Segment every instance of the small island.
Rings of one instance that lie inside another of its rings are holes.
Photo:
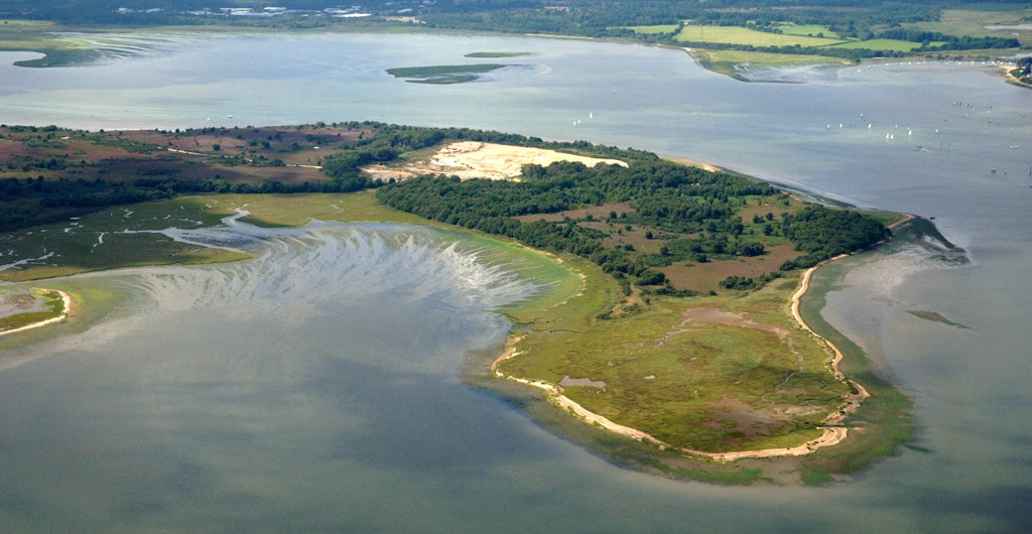
[[[533,54],[529,52],[513,52],[491,51],[484,51],[480,52],[467,53],[464,57],[476,59],[493,59],[510,58],[532,56]]]
[[[439,85],[445,85],[466,83],[479,80],[483,74],[495,71],[504,68],[510,65],[485,63],[486,64],[450,65],[393,68],[385,70],[388,74],[412,83]]]

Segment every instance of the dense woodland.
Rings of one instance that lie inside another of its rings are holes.
[[[629,167],[602,164],[590,169],[579,163],[556,163],[546,167],[525,165],[522,182],[480,180],[460,181],[456,178],[426,176],[384,186],[378,192],[378,198],[389,206],[438,221],[509,237],[538,248],[588,257],[612,275],[645,286],[663,286],[665,277],[654,269],[680,261],[707,262],[712,258],[754,257],[766,253],[760,237],[749,235],[738,213],[748,198],[764,197],[778,198],[782,194],[770,185],[727,172],[710,172],[657,159],[633,160]],[[782,236],[806,254],[781,266],[785,270],[809,266],[836,255],[866,248],[886,238],[888,231],[882,224],[860,213],[811,205],[797,213],[757,220],[766,236]],[[523,215],[560,212],[586,206],[598,206],[629,202],[635,211],[609,214],[606,221],[649,228],[649,233],[678,235],[654,255],[606,243],[607,234],[575,220],[526,222],[514,218]],[[725,287],[743,289],[780,275],[776,272],[763,280],[743,279]]]

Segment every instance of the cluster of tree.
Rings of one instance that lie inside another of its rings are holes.
[[[1016,78],[1027,83],[1032,83],[1032,56],[1022,58],[1017,61],[1017,66],[1012,73]]]
[[[522,182],[479,180],[461,181],[457,178],[421,177],[381,188],[377,196],[387,205],[431,219],[513,238],[533,246],[559,252],[569,252],[590,258],[612,274],[632,277],[645,286],[665,282],[661,274],[650,270],[645,257],[623,248],[603,246],[606,233],[579,225],[576,221],[549,222],[545,221],[524,222],[513,218],[522,215],[558,212],[585,205],[629,202],[645,214],[634,216],[671,229],[713,224],[714,228],[725,228],[732,212],[728,198],[773,193],[769,185],[726,173],[712,173],[659,160],[644,160],[625,167],[614,165],[599,165],[591,169],[579,163],[559,162],[546,167],[526,166]]]
[[[770,185],[729,173],[713,173],[658,160],[636,161],[628,167],[607,164],[589,168],[577,163],[556,163],[547,167],[526,166],[522,182],[479,180],[461,181],[457,178],[425,176],[379,188],[378,197],[386,205],[438,221],[505,236],[545,250],[573,253],[590,259],[618,278],[631,278],[640,286],[665,285],[666,277],[653,268],[684,260],[706,262],[712,257],[758,256],[767,252],[761,242],[749,236],[737,213],[746,197],[779,195]],[[888,232],[880,223],[861,214],[814,206],[775,222],[762,217],[764,233],[780,232],[817,261],[841,252],[862,249],[884,238]],[[657,254],[639,254],[630,246],[617,246],[606,240],[608,234],[574,220],[526,222],[515,217],[628,201],[635,209],[634,213],[609,214],[609,223],[634,224],[681,233],[700,232],[697,237],[670,240]]]
[[[1005,48],[1015,48],[1021,46],[1020,40],[1013,38],[1004,38],[988,36],[978,37],[965,36],[961,37],[948,35],[942,33],[900,28],[896,28],[877,33],[876,38],[901,40],[921,43],[922,48],[934,50],[959,50]]]
[[[782,264],[782,270],[810,267],[826,259],[854,251],[867,249],[889,237],[891,233],[884,225],[872,218],[854,211],[829,209],[822,206],[810,206],[796,214],[783,214],[781,225],[783,234],[792,241],[796,248],[808,254]]]

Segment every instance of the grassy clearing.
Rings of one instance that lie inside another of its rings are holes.
[[[778,25],[778,29],[785,35],[807,36],[835,39],[839,39],[840,35],[832,30],[827,25],[784,23]]]
[[[891,39],[871,39],[862,41],[853,41],[829,46],[828,48],[853,49],[864,49],[882,51],[909,52],[921,48],[921,43]],[[933,45],[942,43],[930,43]]]
[[[614,282],[603,274],[586,271],[589,291],[555,311],[549,325],[535,325],[518,347],[521,355],[502,364],[504,373],[558,384],[564,377],[585,378],[605,383],[605,388],[566,387],[565,394],[589,409],[621,424],[638,428],[674,445],[711,451],[738,450],[788,444],[796,445],[815,436],[814,427],[839,404],[846,387],[835,381],[823,364],[829,356],[812,337],[795,327],[784,308],[795,286],[795,279],[786,280],[750,294],[691,299],[657,299],[637,313],[605,321],[596,316],[614,304]]]
[[[836,39],[781,34],[759,31],[736,26],[685,25],[675,38],[680,42],[749,45],[758,47],[779,46],[792,46],[797,45],[805,47],[816,46],[822,46],[835,44],[840,41]]]
[[[640,34],[671,34],[677,31],[680,25],[672,24],[666,25],[650,25],[629,27],[630,30]]]
[[[301,226],[315,219],[327,221],[354,222],[380,222],[418,224],[427,224],[426,220],[414,215],[392,209],[382,205],[375,199],[375,191],[370,190],[348,194],[320,194],[264,195],[236,194],[184,197],[182,201],[205,209],[218,217],[232,214],[236,208],[243,208],[251,213],[244,221],[263,226]]]
[[[730,276],[758,277],[768,273],[777,271],[784,262],[804,255],[787,243],[770,247],[764,255],[753,257],[739,257],[734,259],[711,261],[704,263],[690,262],[678,263],[657,269],[666,275],[675,289],[687,289],[702,293],[713,291],[723,291],[720,287],[720,282]]]
[[[1025,46],[1032,42],[1032,28],[1024,27],[1032,17],[1032,8],[1017,8],[1009,5],[1007,9],[944,9],[940,21],[930,21],[904,24],[904,27],[942,33],[950,35],[980,37],[1017,37]]]

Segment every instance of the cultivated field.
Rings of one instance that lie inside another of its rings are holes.
[[[668,24],[666,25],[657,25],[635,26],[628,28],[636,33],[643,34],[668,34],[673,33],[678,30],[679,26],[674,24]]]
[[[1032,25],[1029,21],[1032,17],[1032,8],[1019,8],[1015,9],[987,9],[983,10],[965,9],[947,9],[943,11],[940,21],[932,22],[921,22],[905,24],[906,28],[911,28],[937,32],[951,35],[981,37],[985,36],[1004,37],[1016,37],[1026,46],[1032,42]]]
[[[864,49],[880,51],[886,51],[909,52],[917,49],[921,47],[921,43],[916,42],[892,39],[872,39],[863,41],[853,41],[829,46],[829,48],[856,49]],[[933,46],[942,43],[932,42]]]
[[[375,165],[364,167],[363,171],[372,176],[385,180],[392,178],[404,179],[422,175],[442,175],[457,176],[464,179],[519,180],[523,165],[531,164],[547,166],[557,162],[576,162],[592,168],[599,164],[606,164],[626,166],[622,161],[583,156],[544,149],[476,142],[455,142],[446,145],[424,158],[407,160],[403,163],[390,165]]]
[[[684,42],[747,45],[759,47],[780,46],[793,46],[814,47],[834,44],[842,41],[836,39],[772,33],[734,26],[685,25],[677,36],[677,40]]]
[[[777,26],[782,33],[789,35],[821,37],[835,39],[841,38],[838,34],[825,25],[813,24],[806,24],[784,23]]]

